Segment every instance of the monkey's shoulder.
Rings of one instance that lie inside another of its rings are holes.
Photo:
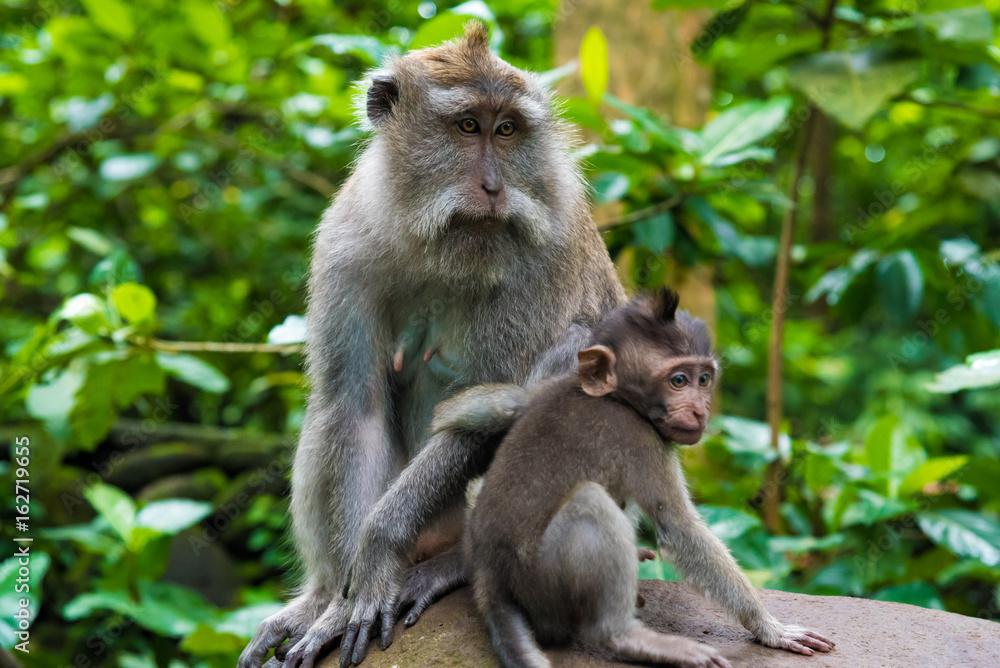
[[[527,409],[512,431],[521,431],[519,438],[544,442],[546,450],[569,449],[583,455],[590,449],[600,454],[606,454],[608,446],[657,443],[662,441],[652,425],[630,406],[610,396],[594,397],[583,392],[576,374],[564,376],[542,388],[535,396]]]

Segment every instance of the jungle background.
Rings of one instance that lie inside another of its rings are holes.
[[[299,348],[304,332],[304,281],[313,229],[364,140],[351,112],[358,79],[384,57],[455,37],[471,16],[488,23],[496,51],[515,65],[543,73],[559,93],[562,115],[580,128],[579,154],[593,189],[596,218],[629,291],[675,284],[687,306],[712,322],[725,372],[709,437],[684,455],[700,510],[758,586],[811,593],[872,597],[1000,620],[1000,37],[1000,0],[729,0],[432,2],[295,0],[0,0],[0,394],[3,520],[0,535],[0,643],[22,666],[230,667],[259,620],[277,609],[294,580],[287,530],[287,472],[307,393]],[[9,556],[31,536],[30,655],[15,650],[18,562]],[[659,561],[643,564],[643,577],[674,578],[672,568]]]

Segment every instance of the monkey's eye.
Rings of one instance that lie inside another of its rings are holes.
[[[495,133],[503,137],[509,137],[514,133],[515,127],[513,121],[506,121],[498,126]]]
[[[699,385],[702,387],[707,387],[711,381],[709,374],[705,373],[707,374],[702,374],[699,378]]]
[[[670,384],[676,388],[681,388],[685,386],[688,381],[687,377],[683,374],[676,374],[670,378]]]
[[[458,121],[458,126],[461,131],[468,134],[477,134],[480,128],[478,122],[474,119],[470,118],[466,118]]]

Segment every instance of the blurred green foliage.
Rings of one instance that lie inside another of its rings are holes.
[[[586,34],[577,66],[552,62],[552,25],[558,9],[552,0],[444,3],[231,0],[128,3],[118,0],[3,0],[0,36],[0,397],[4,440],[30,436],[32,652],[16,655],[26,666],[230,667],[258,620],[276,609],[287,587],[287,466],[305,395],[296,344],[304,332],[304,280],[311,230],[356,154],[361,134],[353,123],[354,82],[387,55],[450,39],[471,15],[490,23],[494,48],[517,66],[582,79],[587,98],[565,100],[564,113],[591,138],[580,150],[598,203],[616,203],[624,217],[604,232],[609,247],[630,287],[659,286],[673,266],[712,266],[718,310],[718,344],[726,366],[719,417],[704,445],[687,450],[688,471],[706,518],[760,587],[872,597],[1000,619],[1000,51],[996,28],[1000,4],[942,0],[717,2],[713,0],[655,0],[656,8],[710,7],[715,11],[690,54],[715,71],[711,117],[702,129],[680,129],[655,110],[636,108],[608,94],[607,42],[599,29]],[[801,230],[795,241],[785,336],[785,432],[775,453],[763,422],[776,229],[790,202],[789,183],[804,125],[817,108],[831,119],[828,209],[817,214],[814,170],[798,183]],[[776,456],[784,459],[782,536],[766,532],[758,511],[765,468]],[[0,561],[0,604],[10,610],[17,564]],[[8,490],[23,465],[13,445],[0,465]],[[669,564],[643,563],[645,577],[675,578]],[[0,644],[12,647],[15,629],[2,619]],[[20,515],[20,501],[5,494],[4,516]],[[230,352],[224,344],[268,344],[253,352]],[[3,525],[4,546],[16,529]]]

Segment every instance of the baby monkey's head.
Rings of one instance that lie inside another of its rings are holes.
[[[720,371],[718,360],[712,353],[708,331],[703,321],[677,309],[678,295],[670,289],[661,289],[652,295],[636,297],[628,304],[611,313],[595,328],[588,348],[579,352],[579,378],[582,390],[590,396],[611,396],[628,404],[652,423],[664,439],[681,444],[693,444],[699,441],[707,425],[712,390]]]

